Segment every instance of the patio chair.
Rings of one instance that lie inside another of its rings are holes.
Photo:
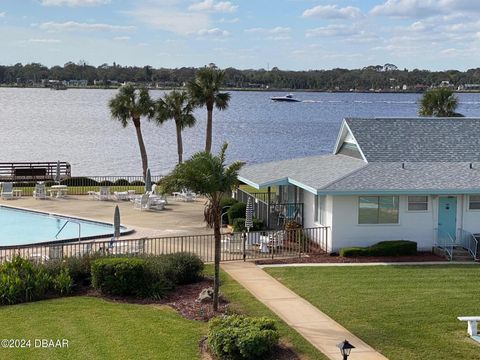
[[[43,200],[47,199],[46,188],[45,184],[43,183],[38,183],[35,185],[35,189],[32,194],[34,199],[41,199]]]
[[[113,194],[114,199],[117,201],[128,201],[130,199],[130,195],[129,195],[128,191],[119,192],[115,191]]]
[[[150,194],[146,193],[148,194],[144,194],[138,197],[133,200],[134,205],[134,209],[143,210],[147,209],[147,206],[149,199]]]
[[[92,192],[91,196],[92,195],[94,199],[98,200],[105,201],[110,199],[110,187],[108,186],[101,186],[99,192]]]
[[[0,195],[1,199],[12,199],[14,198],[13,191],[13,183],[11,182],[4,182],[2,185],[2,189]]]

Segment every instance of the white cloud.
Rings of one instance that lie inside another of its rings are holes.
[[[268,40],[273,40],[278,41],[283,40],[287,40],[291,39],[291,28],[287,27],[276,26],[278,27],[270,28],[259,28],[261,27],[246,29],[245,28],[244,32],[249,33],[253,33],[262,34],[266,35],[265,39]]]
[[[324,36],[328,37],[347,36],[351,36],[357,34],[358,30],[351,26],[342,25],[336,24],[332,24],[327,26],[310,29],[306,31],[306,37],[317,37]]]
[[[222,18],[217,22],[221,23],[225,23],[232,24],[240,22],[240,19],[238,17],[231,19]]]
[[[120,41],[127,41],[131,39],[131,37],[129,36],[116,36],[118,37],[114,37],[113,40]]]
[[[61,43],[61,40],[57,39],[47,38],[31,38],[33,39],[29,39],[28,42],[33,43]]]
[[[135,26],[127,26],[115,25],[100,23],[82,23],[71,21],[62,23],[52,22],[47,22],[37,25],[40,29],[52,32],[75,31],[130,31],[135,30]]]
[[[417,18],[434,16],[440,14],[450,14],[454,12],[480,12],[480,2],[471,0],[388,0],[384,3],[376,6],[371,10],[371,14],[376,15]]]
[[[0,18],[2,18],[6,16],[6,12],[0,12]]]
[[[111,0],[41,0],[41,4],[44,6],[61,6],[80,7],[95,6],[107,4],[111,2]]]
[[[197,32],[197,35],[204,37],[225,37],[230,36],[230,33],[228,31],[222,30],[218,28],[213,28],[211,29],[202,29]]]
[[[142,7],[125,13],[134,18],[136,21],[141,22],[153,28],[184,35],[195,33],[203,29],[207,29],[211,27],[211,20],[207,14],[199,13],[191,13],[177,10],[173,8],[154,9],[147,7]]]
[[[238,5],[235,5],[229,1],[222,1],[216,2],[213,0],[204,0],[204,1],[190,5],[188,9],[194,11],[204,11],[213,12],[230,13],[234,12],[238,9]]]
[[[357,18],[363,16],[359,8],[350,6],[340,8],[335,5],[320,5],[312,8],[308,9],[303,12],[302,17],[306,18],[309,17],[317,17],[325,19],[348,19]]]

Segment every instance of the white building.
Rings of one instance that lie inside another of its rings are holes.
[[[466,118],[376,118],[365,119],[350,118],[343,122],[332,154],[247,166],[240,173],[240,181],[258,189],[271,188],[277,193],[270,197],[277,199],[278,204],[291,204],[282,209],[297,209],[281,216],[302,222],[304,227],[328,226],[330,230],[326,250],[332,253],[349,246],[368,246],[384,240],[411,240],[417,242],[418,250],[431,250],[436,247],[449,250],[451,246],[462,246],[473,255],[477,250],[477,241],[473,235],[480,232],[480,119]],[[268,222],[276,222],[275,213],[270,209]]]

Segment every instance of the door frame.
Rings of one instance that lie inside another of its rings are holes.
[[[440,212],[441,207],[440,204],[442,198],[448,198],[455,199],[455,207],[456,207],[454,215],[455,217],[455,226],[454,231],[452,235],[454,236],[454,240],[456,240],[457,236],[459,220],[458,212],[461,205],[460,203],[459,205],[459,197],[456,195],[440,195],[438,196],[437,207],[437,217],[436,215],[437,231],[441,230],[440,229],[439,226],[441,210]]]

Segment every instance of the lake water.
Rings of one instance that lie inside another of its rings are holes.
[[[0,162],[27,161],[67,161],[72,164],[72,175],[141,175],[141,162],[134,128],[130,126],[124,129],[119,122],[110,118],[107,101],[115,95],[115,90],[70,89],[66,91],[53,91],[46,89],[28,89],[0,88]],[[300,103],[277,103],[270,100],[270,96],[276,96],[280,93],[258,92],[231,92],[232,97],[229,110],[214,113],[213,150],[217,151],[223,142],[229,142],[228,159],[254,163],[321,154],[332,150],[343,117],[371,117],[416,116],[420,94],[339,93],[295,93],[295,97],[304,101]],[[142,126],[152,174],[166,174],[176,164],[177,158],[175,129],[172,122],[159,126],[144,120]],[[184,132],[184,159],[204,148],[206,120],[206,109],[196,109],[197,126]],[[480,94],[458,94],[460,102],[459,112],[467,116],[480,116]],[[163,91],[151,91],[152,97],[159,98]]]

